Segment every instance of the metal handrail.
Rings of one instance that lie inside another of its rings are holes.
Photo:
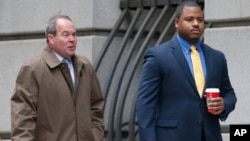
[[[158,40],[155,45],[158,45],[163,42],[164,36],[166,35],[170,28],[173,23],[174,23],[175,15],[176,11],[172,16],[167,24],[161,34]]]
[[[140,15],[142,10],[141,8],[137,8],[135,15],[132,20],[131,24],[130,24],[126,33],[123,39],[121,50],[119,50],[117,58],[114,62],[116,62],[112,65],[111,69],[111,73],[109,73],[108,82],[107,82],[105,87],[103,88],[105,89],[104,93],[109,93],[110,86],[113,79],[114,73],[120,60],[123,51],[124,51],[126,43],[128,42],[128,40],[132,33],[139,16]],[[114,131],[114,125],[115,111],[117,102],[118,94],[115,93],[112,98],[110,107],[111,107],[109,112],[108,125],[108,131],[107,140],[109,141],[113,141],[114,137],[113,133]]]
[[[123,80],[124,80],[125,73],[127,70],[130,62],[132,58],[132,54],[133,54],[137,44],[139,40],[143,34],[144,31],[147,25],[152,17],[153,13],[155,12],[156,8],[155,6],[152,6],[149,11],[149,12],[144,20],[141,25],[135,37],[132,42],[130,49],[126,57],[127,58],[129,59],[125,62],[125,64],[121,70],[123,70],[121,76],[117,78],[118,82],[119,83],[115,83],[118,84],[115,88],[115,93],[120,94],[120,95],[119,99],[118,100],[117,112],[117,116],[115,120],[116,125],[115,130],[117,141],[119,141],[121,140],[121,136],[122,120],[125,103],[126,98],[127,94],[127,93],[120,93]],[[130,129],[128,135],[130,136]]]
[[[129,78],[125,84],[125,89],[124,93],[127,94],[128,92],[128,90],[131,84],[130,82],[131,82],[134,76],[135,72],[137,69],[140,59],[142,56],[146,48],[149,41],[153,35],[153,34],[156,30],[157,27],[164,15],[168,8],[168,6],[165,6],[156,20],[155,24],[154,24],[146,38],[142,45],[141,44],[140,49],[137,54],[137,55],[134,60],[135,60],[132,65],[132,69],[133,68],[130,74],[129,73]],[[131,120],[129,126],[129,130],[134,130],[135,122],[135,108],[136,94],[135,94],[133,99],[132,108],[133,110],[131,111],[130,120]],[[132,140],[132,136],[129,136],[130,140]],[[128,132],[132,132],[134,131],[130,131]],[[131,122],[133,121],[134,123]]]
[[[121,14],[121,15],[112,29],[111,32],[103,46],[99,54],[99,55],[94,64],[95,71],[98,71],[102,61],[103,61],[104,56],[109,48],[111,43],[113,40],[115,35],[118,31],[125,18],[129,11],[128,9],[124,9]]]

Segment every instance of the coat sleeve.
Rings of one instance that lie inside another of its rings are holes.
[[[15,86],[13,94],[11,98],[11,128],[12,132],[11,137],[12,141],[33,141],[34,139],[34,135],[36,124],[36,108],[37,98],[36,94],[37,90],[35,85],[36,85],[34,78],[28,66],[23,66],[20,70],[16,80],[16,86]]]
[[[96,74],[92,66],[92,81],[91,98],[91,112],[92,118],[91,116],[92,124],[92,130],[93,136],[94,134],[95,141],[103,141],[104,139],[104,114],[103,109],[104,111],[104,100],[100,86],[99,81]]]
[[[137,117],[139,128],[139,133],[140,141],[156,141],[156,135],[155,131],[156,123],[156,115],[158,99],[158,95],[161,81],[160,70],[159,65],[156,58],[151,51],[147,51],[145,56],[144,59],[143,69],[140,78],[138,93],[138,95],[136,105]]]

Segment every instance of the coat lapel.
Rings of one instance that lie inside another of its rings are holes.
[[[77,94],[78,84],[79,86],[80,79],[82,76],[82,70],[83,64],[79,62],[81,61],[77,60],[75,56],[73,56],[74,67],[75,75],[75,93],[73,98],[76,103]]]
[[[83,76],[84,78],[85,71],[84,73],[85,62],[87,65],[87,61],[86,63],[82,58],[81,60],[80,56],[75,55],[72,57],[74,64],[75,78],[76,78],[75,81],[75,92],[74,97],[73,97],[75,102],[78,102],[76,101],[78,96],[77,94],[78,88],[79,90],[80,81],[80,79],[81,81]],[[87,84],[88,83],[80,82],[84,84],[83,85]]]
[[[50,48],[48,47],[47,46],[44,50],[43,55],[44,58],[43,58],[48,65],[50,69],[55,69],[53,68],[59,67],[69,87],[72,92],[74,91],[74,89],[70,74],[69,70],[66,64],[62,64],[57,58]]]
[[[69,69],[66,63],[64,63],[60,65],[60,68],[63,75],[67,83],[71,90],[72,91],[74,91],[73,83],[71,78]]]

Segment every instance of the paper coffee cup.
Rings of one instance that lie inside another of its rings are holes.
[[[219,97],[220,90],[217,88],[206,88],[205,92],[206,96],[207,106],[208,104],[208,103],[212,102],[211,99],[214,98]],[[208,107],[208,112],[212,113],[215,112],[213,109],[209,109]]]

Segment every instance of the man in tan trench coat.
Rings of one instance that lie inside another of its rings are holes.
[[[103,111],[104,101],[96,74],[89,60],[85,57],[75,54],[77,40],[75,27],[72,21],[68,16],[62,15],[56,15],[50,19],[46,30],[47,46],[40,54],[23,65],[20,70],[16,80],[16,84],[13,95],[11,98],[11,119],[12,133],[11,137],[12,141],[103,141],[104,134]],[[62,63],[65,58],[67,58],[71,64]]]

